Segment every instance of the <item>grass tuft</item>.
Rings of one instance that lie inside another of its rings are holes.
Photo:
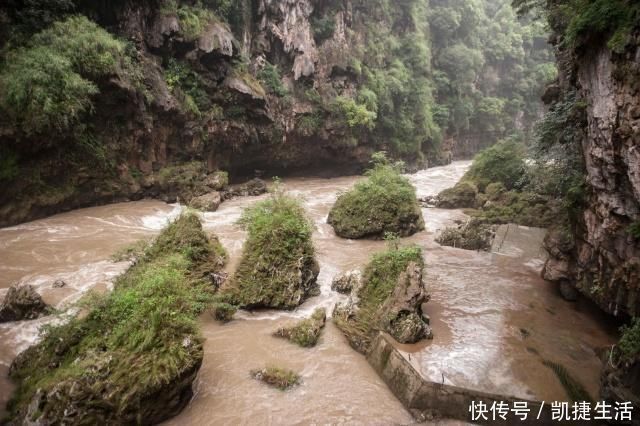
[[[292,327],[286,327],[280,328],[273,334],[277,337],[285,338],[294,343],[307,348],[315,346],[319,339],[321,332],[325,325],[326,321],[326,312],[324,308],[317,308],[312,315],[312,316],[299,322],[299,323]]]
[[[253,370],[250,375],[257,380],[259,380],[269,385],[277,388],[283,391],[291,388],[301,382],[299,375],[293,371],[283,368],[272,366],[270,366],[260,370]]]

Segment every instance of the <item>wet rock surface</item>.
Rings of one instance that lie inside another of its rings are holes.
[[[0,307],[0,323],[5,322],[13,321],[30,320],[35,319],[48,314],[51,309],[44,302],[40,296],[31,285],[23,285],[21,286],[15,285],[10,287]]]
[[[342,294],[349,294],[353,292],[357,293],[357,291],[361,285],[362,275],[359,270],[352,270],[354,271],[349,271],[341,275],[337,276],[332,280],[331,289],[338,292]]]
[[[602,309],[611,314],[632,317],[640,315],[640,305],[636,296],[640,279],[640,240],[632,235],[629,228],[640,218],[640,156],[638,134],[640,123],[637,112],[640,104],[639,87],[640,65],[637,58],[640,53],[640,33],[636,30],[630,37],[624,55],[614,55],[604,42],[593,43],[588,54],[573,54],[561,48],[558,54],[566,66],[560,67],[559,84],[563,94],[577,90],[579,98],[587,105],[584,122],[578,124],[581,142],[580,150],[584,161],[586,185],[585,196],[579,212],[566,231],[572,238],[559,238],[557,230],[551,234],[545,244],[550,256],[543,273],[546,279],[561,282],[568,281],[585,296],[595,301]]]
[[[213,212],[217,210],[222,201],[221,193],[217,192],[213,192],[192,199],[189,204],[189,207],[206,212]]]
[[[381,308],[383,329],[391,335],[400,343],[415,343],[424,338],[429,338],[433,336],[430,326],[424,320],[422,316],[422,304],[428,302],[430,298],[426,291],[423,280],[422,267],[414,262],[410,262],[405,271],[400,274],[394,292]]]

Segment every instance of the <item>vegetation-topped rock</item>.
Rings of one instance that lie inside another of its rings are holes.
[[[559,186],[545,165],[535,164],[528,166],[524,158],[524,146],[512,140],[504,140],[479,153],[475,158],[469,170],[455,186],[441,192],[436,198],[435,203],[437,207],[448,208],[463,208],[474,209],[466,212],[479,222],[487,224],[499,224],[514,223],[525,226],[546,227],[557,221],[560,208],[559,202],[549,193],[549,187]],[[445,240],[459,241],[471,239],[479,241],[474,229],[460,229],[463,233],[455,237],[455,231],[448,231]]]
[[[365,269],[362,286],[357,292],[352,293],[349,301],[344,304],[338,304],[334,310],[333,317],[336,324],[346,336],[352,346],[360,352],[367,353],[372,339],[379,330],[386,331],[401,343],[415,343],[421,339],[432,337],[432,331],[423,318],[421,305],[429,300],[422,278],[422,270],[424,266],[421,248],[412,246],[403,248],[393,247],[384,252],[375,254]]]
[[[461,181],[451,188],[446,189],[440,192],[438,195],[435,203],[437,207],[450,209],[461,208],[472,208],[476,206],[476,197],[478,192],[477,188],[473,183],[466,181]]]
[[[213,212],[217,210],[220,205],[222,201],[221,196],[219,192],[212,192],[207,194],[193,198],[189,203],[189,207],[206,212]]]
[[[383,162],[378,162],[372,169],[366,172],[367,179],[358,183],[348,192],[339,196],[329,214],[328,221],[338,236],[351,239],[368,238],[382,238],[387,233],[393,233],[403,237],[412,235],[424,229],[424,223],[420,206],[417,200],[415,190],[408,180],[400,174],[400,168]]]
[[[251,371],[251,375],[254,379],[259,380],[269,385],[284,391],[300,383],[300,376],[296,373],[294,371],[283,368],[270,366],[260,370],[255,370]]]
[[[491,226],[484,224],[480,221],[476,220],[470,220],[469,222],[462,224],[457,227],[445,228],[435,240],[439,244],[446,246],[468,250],[482,250],[486,251],[490,250],[495,233]]]
[[[213,298],[208,275],[218,270],[226,255],[219,245],[207,238],[197,217],[193,215],[183,215],[166,228],[138,262],[116,281],[113,293],[88,299],[87,315],[73,319],[65,324],[48,328],[41,342],[21,353],[12,364],[10,374],[18,389],[9,405],[10,421],[19,424],[26,422],[38,424],[113,424],[158,423],[177,414],[189,401],[192,394],[191,387],[203,359],[202,339],[195,320]]]
[[[321,332],[325,325],[326,321],[326,312],[324,308],[317,308],[314,312],[311,317],[303,320],[294,326],[290,327],[280,327],[274,334],[275,336],[287,339],[292,342],[297,344],[302,347],[312,347],[316,345],[319,339]]]
[[[311,236],[312,226],[298,200],[277,189],[271,197],[245,210],[240,221],[248,232],[248,237],[243,250],[243,255],[234,277],[224,291],[225,297],[233,304],[247,309],[260,308],[294,309],[310,296],[317,295],[319,291],[316,280],[319,272],[319,266],[315,259]]]
[[[47,305],[31,285],[23,285],[21,286],[15,285],[10,287],[0,307],[0,323],[5,322],[13,321],[30,320],[38,318],[49,313],[51,309]]]

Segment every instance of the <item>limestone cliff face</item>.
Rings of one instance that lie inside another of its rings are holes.
[[[579,54],[570,54],[561,50],[558,56],[561,67],[560,86],[566,91],[575,89],[586,106],[586,122],[581,130],[581,149],[585,171],[586,192],[583,206],[571,230],[575,238],[564,236],[559,232],[551,232],[546,241],[551,256],[544,270],[544,278],[565,283],[570,282],[585,295],[593,300],[604,310],[614,315],[625,316],[640,316],[640,242],[629,228],[640,219],[640,32],[636,32],[623,54],[613,54],[605,44],[593,45]]]
[[[348,61],[364,43],[358,32],[352,30],[351,2],[296,0],[243,0],[244,16],[234,27],[218,19],[211,20],[195,38],[187,35],[187,23],[177,11],[168,10],[161,0],[124,0],[113,5],[92,4],[90,10],[80,10],[114,34],[132,43],[143,72],[144,91],[116,77],[99,82],[100,94],[94,101],[94,113],[85,120],[104,148],[104,165],[92,166],[93,159],[75,159],[52,148],[64,145],[67,135],[47,135],[52,149],[21,154],[21,171],[37,171],[37,179],[20,178],[0,194],[0,227],[82,206],[154,196],[162,192],[158,185],[159,176],[167,166],[194,161],[205,163],[210,172],[219,169],[229,171],[232,177],[251,177],[257,169],[273,175],[327,171],[334,174],[357,173],[367,166],[371,153],[386,148],[372,143],[365,132],[355,134],[342,123],[336,121],[327,107],[319,108],[317,104],[340,95],[355,95],[358,80]],[[192,96],[169,82],[168,73],[176,63],[189,79],[198,81],[199,94],[207,108],[194,113]],[[319,6],[333,21],[333,33],[317,44],[312,29],[312,15]],[[275,65],[281,74],[277,78],[287,95],[274,93],[258,76],[269,63]],[[11,147],[27,146],[7,123],[0,116],[0,145]],[[427,163],[411,156],[405,159],[417,167]],[[188,0],[177,5],[192,7]]]

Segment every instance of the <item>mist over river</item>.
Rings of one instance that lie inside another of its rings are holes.
[[[435,336],[433,340],[402,347],[416,367],[431,380],[529,399],[566,400],[566,394],[552,371],[541,363],[544,358],[562,364],[596,397],[601,364],[596,351],[614,342],[614,332],[591,306],[583,302],[571,304],[561,299],[555,286],[538,277],[546,256],[540,246],[543,230],[521,227],[507,246],[494,253],[466,251],[438,245],[433,239],[440,230],[466,217],[460,210],[423,209],[426,230],[403,240],[403,244],[415,243],[423,248],[426,264],[425,280],[432,300],[426,305]],[[329,310],[345,297],[330,290],[331,279],[344,271],[364,267],[371,254],[386,247],[383,241],[338,239],[325,219],[339,193],[348,190],[360,177],[284,179],[285,190],[300,197],[316,228],[313,237],[320,268],[319,282],[322,295],[310,299],[294,312],[268,311],[237,313],[235,321],[223,326],[206,313],[200,319],[205,342],[204,362],[194,385],[194,398],[184,411],[166,424],[177,425],[206,424],[407,424],[414,420],[361,355],[353,350],[333,323],[329,322],[316,348],[303,349],[270,335],[276,328],[308,315],[319,306]],[[182,207],[154,201],[140,201],[79,210],[0,230],[0,298],[14,282],[34,285],[45,301],[63,310],[90,289],[109,290],[113,279],[128,268],[128,262],[113,263],[110,258],[116,251],[140,239],[151,239],[170,219],[178,215]],[[218,211],[202,215],[205,230],[217,234],[230,256],[227,272],[232,273],[239,259],[245,234],[236,223],[244,208],[265,197],[241,197],[223,203]],[[0,403],[4,406],[12,389],[6,374],[13,358],[38,338],[38,328],[55,319],[48,317],[38,320],[0,324]],[[455,162],[451,165],[428,169],[409,176],[420,198],[454,185],[468,168],[471,162]],[[272,389],[250,378],[249,370],[276,362],[301,373],[302,385],[286,393]],[[51,284],[59,278],[67,283],[63,288],[53,288]]]

